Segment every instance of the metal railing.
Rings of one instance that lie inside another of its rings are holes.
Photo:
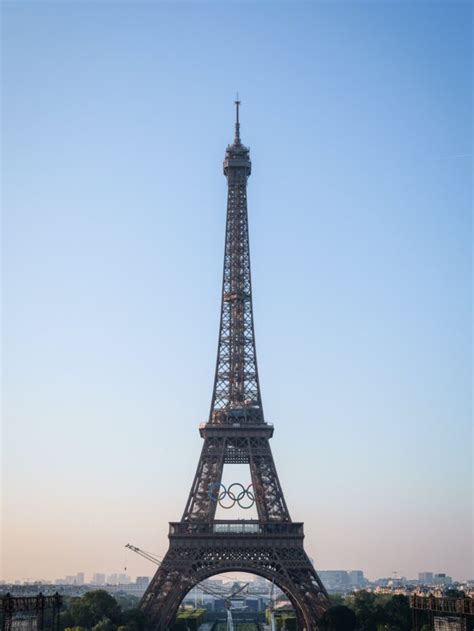
[[[213,536],[239,534],[243,535],[282,536],[304,536],[303,523],[297,522],[267,522],[263,523],[255,520],[217,520],[211,523],[193,522],[170,522],[169,535],[215,535]]]
[[[467,615],[474,616],[474,599],[466,597],[467,598],[457,598],[426,596],[420,596],[414,595],[410,597],[410,608],[415,609],[448,614]]]

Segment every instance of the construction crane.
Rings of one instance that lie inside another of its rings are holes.
[[[230,608],[230,600],[236,596],[249,586],[249,583],[245,583],[244,585],[240,586],[229,594],[225,591],[221,591],[214,585],[209,585],[205,580],[199,585],[203,592],[212,597],[218,599],[224,599],[226,602],[226,607]],[[141,549],[131,544],[127,543],[124,547],[131,550],[143,558],[159,566],[161,564],[162,558],[154,554]]]
[[[232,613],[232,604],[231,599],[234,598],[246,588],[248,588],[249,583],[246,583],[231,592],[225,599],[224,607],[227,611],[227,631],[234,631],[234,623]]]
[[[235,629],[231,610],[232,608],[232,599],[249,587],[249,582],[242,585],[240,585],[229,593],[223,590],[221,591],[215,586],[204,581],[199,584],[199,586],[203,593],[217,599],[224,599],[224,606],[227,611],[227,631],[233,631]],[[143,558],[159,566],[161,564],[162,558],[150,553],[128,543],[124,546],[131,550]],[[273,609],[274,599],[272,606],[271,604],[272,627],[271,631],[276,631],[274,614]],[[273,598],[274,584],[273,580],[270,596],[270,601]]]
[[[128,543],[124,546],[142,557],[153,563],[157,565],[161,565],[162,558],[149,552],[143,550]]]

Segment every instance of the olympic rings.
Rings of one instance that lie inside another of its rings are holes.
[[[224,509],[232,509],[236,504],[243,509],[250,509],[255,503],[256,496],[258,495],[253,488],[253,484],[249,484],[246,489],[241,483],[234,482],[226,488],[222,483],[212,483],[209,485],[208,494],[209,498],[214,502],[219,504]],[[234,491],[235,487],[239,487],[241,491]],[[227,502],[224,502],[225,498],[229,498]],[[241,502],[247,497],[247,501]]]

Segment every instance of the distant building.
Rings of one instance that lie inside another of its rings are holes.
[[[433,580],[433,584],[438,585],[444,585],[444,586],[453,584],[452,583],[452,578],[444,573],[439,573],[434,575]]]
[[[107,577],[107,584],[112,585],[126,585],[130,584],[131,581],[129,576],[125,574],[121,574],[113,573]]]
[[[138,576],[136,579],[136,585],[138,585],[142,586],[146,588],[149,585],[150,581],[150,577],[146,576]]]
[[[210,584],[217,587],[220,587],[224,585],[224,580],[221,579],[217,579],[211,578],[206,581]],[[229,582],[228,580],[227,582]]]
[[[259,599],[254,599],[248,598],[244,601],[244,605],[247,610],[255,612],[259,611]]]
[[[418,574],[418,581],[423,584],[429,585],[433,584],[433,572],[422,572]]]
[[[262,577],[258,576],[256,576],[253,581],[253,583],[252,587],[258,590],[262,591],[266,591],[270,592],[271,587],[271,583],[266,579]]]
[[[353,570],[348,572],[349,584],[352,588],[358,588],[365,587],[367,583],[367,579],[364,576],[363,571],[359,570]]]
[[[400,588],[406,585],[408,581],[406,577],[402,576],[403,577],[394,577],[388,580],[387,585],[387,586],[393,588]]]
[[[63,579],[59,579],[55,580],[56,584],[71,585],[81,586],[84,585],[84,572],[80,572],[75,575],[68,575]]]
[[[101,573],[94,573],[92,579],[92,584],[97,585],[104,585],[105,583],[105,574]]]
[[[344,570],[328,570],[324,571],[319,571],[319,575],[324,585],[329,592],[344,593],[351,589],[348,572]]]

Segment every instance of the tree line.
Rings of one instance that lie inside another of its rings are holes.
[[[412,615],[408,597],[401,595],[379,595],[363,590],[344,598],[337,596],[331,596],[332,606],[326,611],[321,621],[321,631],[412,631]]]
[[[347,597],[331,596],[331,605],[322,618],[320,625],[321,631],[412,631],[412,616],[408,598],[402,595],[378,595],[365,591],[360,591]],[[89,592],[80,598],[71,598],[66,601],[64,609],[60,615],[60,631],[144,631],[144,615],[137,607],[139,599],[129,596],[119,596],[115,598],[103,589]],[[178,620],[176,628],[183,628],[183,622],[188,627],[195,626],[190,624],[191,620]],[[284,626],[287,630],[292,626],[290,620],[286,620]],[[202,611],[199,619],[191,622],[201,623],[205,612]]]
[[[66,599],[64,608],[59,617],[59,625],[60,631],[72,630],[77,631],[143,631],[144,625],[144,617],[142,612],[137,608],[138,598],[132,596],[114,597],[104,590],[96,590],[87,593],[81,597]]]

